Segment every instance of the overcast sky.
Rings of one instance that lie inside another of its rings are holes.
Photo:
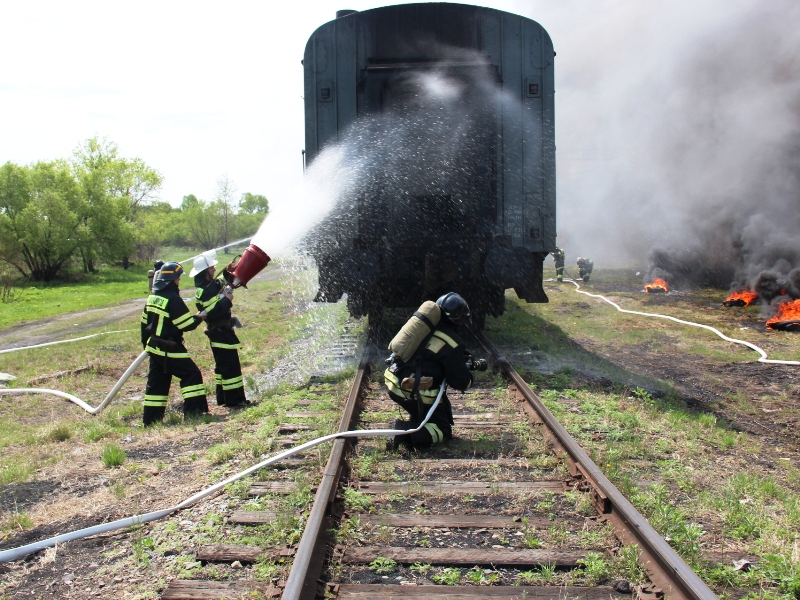
[[[2,13],[0,84],[0,162],[24,163],[67,157],[80,142],[96,134],[116,142],[124,156],[138,156],[164,174],[163,199],[175,204],[189,192],[208,200],[214,193],[216,180],[226,173],[241,192],[263,193],[272,199],[286,194],[303,177],[301,152],[304,143],[302,58],[306,42],[316,28],[334,18],[337,8],[369,9],[393,2],[337,2],[314,0],[298,2],[226,2],[142,1],[133,3],[76,1],[34,2],[5,3]],[[483,3],[490,6],[515,11],[514,1]]]
[[[336,9],[367,9],[391,3],[360,1],[343,3],[315,0],[296,2],[88,2],[36,2],[6,2],[2,11],[0,86],[0,162],[28,163],[67,157],[84,140],[97,134],[117,143],[123,156],[141,158],[165,176],[161,198],[176,205],[186,193],[210,200],[220,177],[227,174],[241,192],[262,193],[273,203],[289,195],[302,179],[301,150],[304,144],[302,58],[306,40],[316,28],[335,17]],[[491,0],[478,4],[524,15],[541,23],[550,33],[556,49],[556,90],[559,242],[579,252],[603,255],[599,240],[608,240],[608,226],[620,220],[612,209],[620,195],[645,190],[643,197],[658,198],[653,210],[664,204],[661,181],[641,176],[661,159],[649,147],[682,118],[683,106],[667,106],[676,91],[688,87],[680,73],[699,60],[724,63],[730,51],[709,57],[720,39],[748,43],[747,26],[771,12],[768,28],[778,29],[797,18],[796,2],[751,0]],[[760,105],[759,115],[774,115],[786,103],[777,97]],[[751,54],[756,65],[773,59],[775,48],[754,48]],[[750,81],[749,98],[769,91],[742,73],[741,82]],[[763,36],[765,45],[800,28],[786,26],[783,32]],[[622,202],[626,219],[641,204]],[[713,179],[714,173],[695,160],[702,175]],[[797,46],[786,46],[784,55],[794,57]],[[711,109],[696,120],[719,117]],[[751,130],[765,131],[759,122],[751,121]],[[731,110],[732,123],[743,120]],[[719,97],[736,97],[726,90]]]

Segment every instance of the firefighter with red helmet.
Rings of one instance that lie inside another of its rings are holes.
[[[458,293],[451,292],[440,297],[436,303],[441,310],[441,319],[409,360],[397,368],[389,367],[384,374],[390,397],[409,414],[409,420],[396,420],[394,429],[407,430],[417,428],[428,412],[438,395],[443,381],[456,390],[464,391],[471,387],[474,378],[470,368],[485,369],[486,361],[473,361],[457,331],[458,326],[468,321],[471,312],[467,303]],[[452,439],[453,416],[450,402],[445,393],[425,427],[416,433],[396,436],[393,443],[395,450],[401,443],[416,449],[425,449]]]
[[[215,363],[216,404],[232,407],[240,407],[250,404],[246,399],[240,361],[238,351],[242,345],[235,332],[232,325],[239,322],[231,313],[233,296],[229,285],[233,280],[231,265],[222,270],[221,277],[215,279],[215,267],[218,263],[215,252],[208,252],[196,257],[190,274],[194,279],[196,290],[196,307],[206,314],[207,329],[205,333],[209,340]]]
[[[145,427],[162,421],[169,398],[169,391],[173,375],[178,378],[183,399],[183,412],[185,416],[207,413],[208,408],[205,388],[200,371],[189,355],[183,341],[183,334],[197,328],[204,318],[191,313],[179,294],[179,279],[184,271],[179,263],[169,262],[162,265],[155,275],[152,293],[148,298],[141,319],[141,341],[150,358],[150,362],[143,409],[143,420]]]

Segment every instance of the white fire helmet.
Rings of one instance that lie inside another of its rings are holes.
[[[193,277],[213,266],[217,265],[216,253],[213,249],[200,255],[195,258],[192,269],[189,274],[189,275]]]

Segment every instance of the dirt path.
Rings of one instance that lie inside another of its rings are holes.
[[[0,350],[46,343],[79,336],[83,332],[114,324],[132,315],[142,311],[146,298],[142,297],[115,306],[77,311],[30,322],[9,328],[0,331]],[[254,278],[251,282],[274,280],[279,278],[285,273],[280,267],[265,270]],[[182,288],[182,295],[187,302],[193,297],[195,287]]]

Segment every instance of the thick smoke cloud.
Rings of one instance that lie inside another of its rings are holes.
[[[800,266],[800,32],[800,4],[791,0],[621,3],[608,1],[588,4],[574,1],[561,3],[557,13],[542,3],[520,9],[549,30],[556,47],[559,225],[559,243],[572,255],[591,255],[596,261],[642,267],[642,257],[648,257],[647,276],[662,275],[673,285],[753,286],[765,270],[771,272],[789,294],[796,293],[788,274]]]

